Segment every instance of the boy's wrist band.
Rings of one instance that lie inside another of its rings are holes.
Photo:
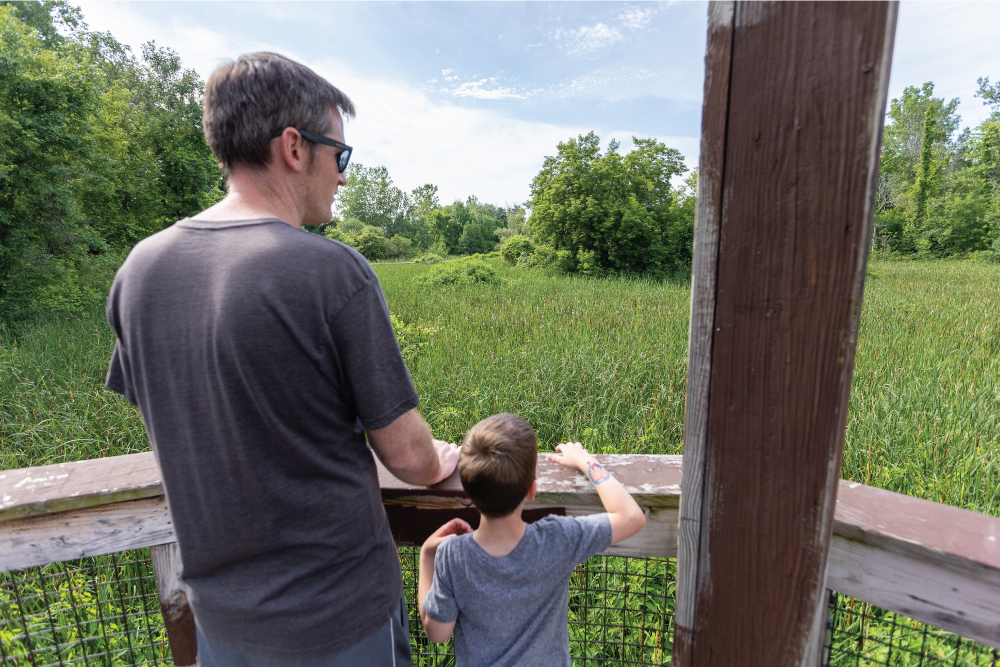
[[[587,475],[591,481],[595,486],[599,485],[611,479],[611,476],[607,469],[595,460],[588,461],[587,470]]]

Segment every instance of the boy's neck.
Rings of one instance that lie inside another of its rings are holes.
[[[521,517],[522,507],[518,507],[514,512],[503,517],[493,518],[481,514],[480,524],[473,534],[473,539],[486,553],[496,558],[504,557],[514,550],[523,538],[527,526]]]

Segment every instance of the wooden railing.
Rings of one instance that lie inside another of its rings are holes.
[[[840,482],[827,575],[827,588],[1000,649],[1000,519],[850,482]],[[176,665],[195,664],[194,625],[180,578],[180,564],[170,514],[163,493],[158,466],[152,452],[0,472],[0,572],[143,547],[152,547],[161,606]],[[676,557],[683,457],[678,456],[604,455],[597,457],[627,487],[647,514],[647,525],[636,537],[609,548],[608,555]],[[379,477],[383,499],[395,539],[399,545],[418,545],[437,527],[455,515],[475,522],[478,518],[455,475],[433,488],[417,487],[399,481],[379,464]],[[538,463],[536,500],[525,508],[528,521],[550,514],[580,515],[602,511],[596,492],[582,475],[543,460]]]

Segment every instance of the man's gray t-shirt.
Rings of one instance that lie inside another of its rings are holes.
[[[611,545],[611,528],[608,514],[603,513],[580,517],[548,516],[528,526],[520,543],[507,556],[495,558],[484,551],[469,534],[447,538],[438,548],[435,558],[434,581],[423,602],[423,609],[431,619],[444,623],[455,622],[455,654],[459,667],[569,666],[568,607],[569,578],[575,567]]]
[[[382,291],[372,268],[356,250],[275,219],[212,222],[186,219],[138,243],[116,275],[107,306],[108,318],[118,337],[106,385],[140,407],[149,438],[159,462],[183,560],[183,578],[192,590],[194,614],[205,635],[238,651],[276,660],[306,660],[345,650],[382,626],[398,608],[402,585],[398,557],[381,500],[376,468],[363,431],[385,427],[419,402],[396,342]]]

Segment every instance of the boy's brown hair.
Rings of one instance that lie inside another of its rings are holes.
[[[481,513],[493,519],[511,514],[525,498],[534,480],[537,458],[537,437],[533,429],[523,418],[511,413],[502,413],[484,419],[471,428],[466,436],[460,451],[458,468],[464,489]]]

